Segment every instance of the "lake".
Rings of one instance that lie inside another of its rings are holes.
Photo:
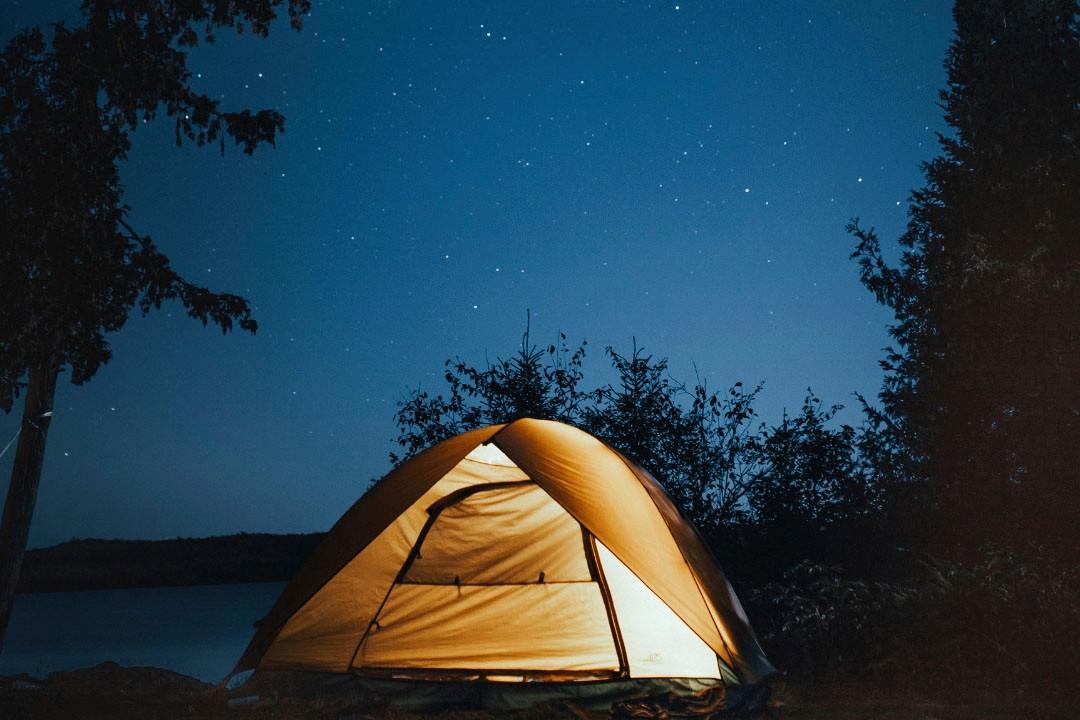
[[[166,668],[210,682],[219,682],[232,668],[254,633],[254,623],[266,614],[286,584],[280,582],[227,585],[122,589],[75,592],[18,594],[3,651],[0,655],[0,676],[25,672],[40,678],[54,671],[84,668],[109,660],[125,666],[152,666]]]

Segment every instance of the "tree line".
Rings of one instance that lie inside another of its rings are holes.
[[[808,390],[799,410],[772,424],[761,421],[753,404],[763,386],[747,387],[739,382],[722,391],[711,390],[703,378],[687,384],[671,377],[667,359],[649,354],[635,343],[627,354],[607,346],[605,355],[615,373],[615,381],[588,389],[583,370],[587,343],[570,348],[564,335],[546,347],[534,345],[527,327],[515,353],[479,368],[459,358],[445,361],[444,392],[415,391],[396,411],[399,451],[390,455],[396,464],[440,441],[470,429],[526,417],[556,420],[578,426],[597,436],[651,472],[704,537],[723,546],[724,561],[743,556],[740,575],[767,576],[778,562],[782,568],[806,557],[826,561],[841,553],[856,562],[852,549],[869,558],[873,544],[867,534],[882,537],[887,489],[873,467],[873,455],[862,450],[878,443],[872,423],[857,428],[833,422],[840,405],[828,405]],[[751,529],[756,538],[734,537]],[[750,544],[754,552],[740,552]]]

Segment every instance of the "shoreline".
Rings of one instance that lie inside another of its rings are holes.
[[[230,535],[162,540],[77,539],[49,547],[27,551],[16,595],[52,592],[64,592],[138,588],[201,586],[289,581],[321,540],[325,533],[290,534],[239,533]]]

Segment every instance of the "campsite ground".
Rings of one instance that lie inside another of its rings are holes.
[[[53,674],[41,682],[27,677],[0,679],[0,717],[14,719],[131,718],[162,720],[201,718],[208,720],[408,720],[434,716],[446,720],[532,720],[540,718],[573,718],[593,720],[609,717],[607,712],[586,712],[568,704],[555,704],[517,712],[452,711],[421,715],[388,709],[361,697],[307,698],[273,698],[232,695],[183,675],[152,668],[124,668],[109,663],[85,670]],[[768,707],[760,716],[780,720],[1020,720],[1073,717],[1074,708],[1040,706],[1031,704],[1003,706],[1000,695],[989,695],[964,701],[956,698],[949,702],[921,697],[907,689],[875,683],[851,681],[824,683],[788,679],[777,682]]]

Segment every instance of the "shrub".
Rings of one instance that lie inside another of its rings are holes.
[[[783,574],[782,579],[752,590],[749,599],[762,640],[775,662],[784,669],[811,676],[846,674],[908,680],[932,691],[976,693],[991,689],[1001,697],[1052,696],[1069,691],[1075,684],[1075,669],[1080,666],[1080,578],[1075,568],[1061,563],[1039,547],[1025,555],[989,545],[973,561],[965,563],[924,559],[921,574],[907,582],[877,582],[845,577],[841,569],[804,561]]]
[[[779,667],[812,675],[859,668],[885,662],[895,649],[892,642],[893,630],[915,620],[920,597],[917,588],[901,584],[844,578],[840,569],[805,560],[784,573],[781,580],[766,584],[751,593],[750,602],[757,611],[755,621],[762,633],[762,639]]]

